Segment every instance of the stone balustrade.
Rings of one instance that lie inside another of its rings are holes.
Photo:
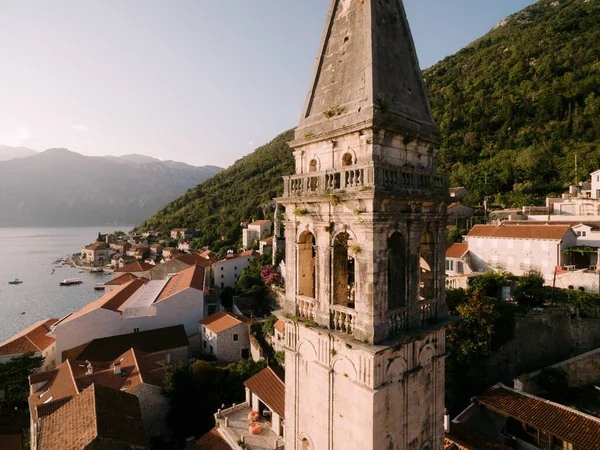
[[[408,330],[409,322],[408,306],[400,309],[388,312],[388,320],[389,330],[390,334],[395,335],[399,334]]]
[[[355,310],[353,309],[338,305],[330,305],[330,323],[331,328],[337,331],[341,331],[350,334],[352,334],[355,328],[357,314]]]
[[[308,297],[297,295],[297,312],[298,316],[311,320],[315,320],[315,299]]]
[[[284,197],[323,194],[328,191],[339,189],[359,189],[365,186],[371,186],[386,191],[447,195],[448,191],[448,183],[446,177],[425,169],[420,169],[409,167],[394,166],[376,163],[348,166],[341,169],[294,175],[284,177]]]
[[[437,319],[437,300],[428,300],[420,302],[419,306],[421,319],[421,325],[425,325],[429,323],[433,320]]]

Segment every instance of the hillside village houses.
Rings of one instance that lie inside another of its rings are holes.
[[[162,280],[149,280],[145,278],[135,278],[106,293],[97,300],[70,314],[53,324],[48,335],[56,340],[57,363],[61,363],[61,356],[63,351],[93,339],[175,325],[183,324],[189,336],[198,332],[198,321],[204,317],[205,311],[204,291],[205,285],[205,268],[199,265],[194,265]]]
[[[171,230],[170,235],[172,239],[177,240],[182,239],[186,240],[192,238],[194,234],[194,229],[190,228],[175,228]]]
[[[216,262],[214,265],[214,272],[215,284],[221,288],[229,287],[234,288],[236,287],[237,281],[244,268],[248,267],[253,257],[254,257],[260,254],[254,250],[248,250],[237,254],[232,251],[228,251],[226,258]]]
[[[245,316],[237,314],[219,311],[199,321],[200,332],[202,340],[202,346],[201,350],[204,354],[215,356],[218,361],[229,361],[231,362],[250,358],[249,326],[253,321]]]
[[[259,241],[267,237],[271,234],[272,224],[271,220],[256,220],[246,226],[242,231],[242,244],[244,250],[248,250],[253,246],[254,242]]]
[[[37,371],[45,371],[54,368],[56,364],[56,343],[54,338],[47,336],[51,328],[59,319],[52,318],[39,321],[21,331],[0,344],[0,363],[6,362],[13,358],[24,354],[30,352],[35,356],[42,356],[44,359],[43,366]]]
[[[82,248],[81,255],[82,262],[87,265],[98,266],[103,266],[111,261],[111,256],[114,252],[106,243],[102,242],[95,242]]]

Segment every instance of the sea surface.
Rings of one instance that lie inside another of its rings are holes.
[[[118,230],[128,231],[134,227],[129,224],[115,227],[49,228],[0,228],[0,343],[6,339],[34,322],[52,317],[61,318],[98,298],[103,292],[94,290],[94,285],[112,279],[112,275],[98,274],[86,272],[80,274],[78,269],[66,265],[56,268],[53,261],[81,251],[81,247],[94,242],[99,232],[106,233]],[[66,278],[82,278],[83,284],[68,286],[59,286],[58,282]],[[24,283],[17,285],[11,285],[7,282],[19,278]]]

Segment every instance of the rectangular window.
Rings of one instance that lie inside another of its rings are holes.
[[[210,345],[210,354],[213,354],[213,347],[214,346]]]
[[[224,283],[221,283],[221,288],[224,288]]]
[[[225,270],[224,269],[224,267],[221,267],[221,271]]]
[[[205,341],[203,341],[203,348],[206,349],[207,347],[207,342]]]
[[[134,328],[134,331],[132,332],[137,333],[140,331],[139,328]]]
[[[578,237],[581,237],[582,233],[581,235],[581,231],[577,231],[576,234]]]
[[[233,341],[238,341],[239,339],[239,338],[238,334],[233,334]]]
[[[221,276],[221,279],[225,278],[224,277],[223,273]]]
[[[582,237],[586,237],[586,231],[582,231]]]
[[[235,265],[234,270],[237,270],[237,266],[236,267]]]
[[[514,248],[514,241],[512,240],[508,240],[507,244],[507,248]]]

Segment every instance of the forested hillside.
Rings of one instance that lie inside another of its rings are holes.
[[[547,193],[561,193],[564,187],[575,182],[574,159],[577,154],[579,165],[578,180],[585,180],[590,172],[600,167],[600,2],[596,0],[540,0],[535,4],[508,18],[486,35],[461,51],[428,69],[424,73],[436,121],[440,126],[443,142],[441,153],[441,170],[448,174],[453,185],[466,185],[471,192],[470,200],[478,203],[485,195],[494,196],[500,204],[519,206],[542,200]]]
[[[283,175],[293,173],[294,161],[291,150],[287,144],[293,137],[293,130],[289,130],[276,137],[273,141],[259,148],[252,153],[241,159],[228,168],[188,192],[162,209],[142,224],[141,229],[156,229],[166,233],[171,229],[177,227],[192,227],[198,229],[201,237],[200,245],[209,245],[216,251],[236,244],[241,238],[240,222],[245,220],[260,219],[272,212],[272,208],[266,207],[274,197],[281,195],[283,191]]]
[[[575,155],[579,162],[578,180],[584,180],[592,170],[600,169],[600,0],[542,0],[508,18],[482,38],[424,72],[436,121],[440,126],[443,142],[440,159],[440,169],[449,175],[452,185],[465,185],[471,193],[468,200],[476,204],[488,195],[504,206],[517,206],[543,203],[545,194],[562,192],[565,187],[575,182]],[[292,137],[292,131],[287,131],[232,166],[184,195],[146,221],[143,228],[156,228],[165,231],[181,225],[200,228],[202,245],[210,245],[217,250],[237,243],[241,236],[240,221],[262,217],[264,205],[283,191],[282,176],[293,172],[293,158],[287,143]]]

